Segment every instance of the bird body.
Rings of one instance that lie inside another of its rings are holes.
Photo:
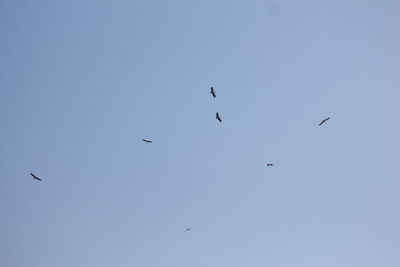
[[[213,87],[211,87],[210,93],[215,99],[216,97],[215,91]]]
[[[152,141],[151,140],[143,139],[141,140],[147,143],[152,143]]]
[[[185,232],[186,231],[190,231],[192,229],[190,228],[186,228]]]
[[[273,164],[271,163],[267,163],[267,166],[273,166]]]
[[[325,119],[320,122],[319,125],[320,126],[325,123],[327,122],[325,121],[327,121],[331,118],[329,117]]]
[[[42,181],[43,180],[32,173],[29,174],[33,177],[34,180]]]
[[[216,119],[220,122],[222,122],[222,116],[221,118],[218,112],[216,114]]]

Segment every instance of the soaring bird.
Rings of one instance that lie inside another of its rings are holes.
[[[141,140],[147,143],[152,143],[152,141],[151,140],[143,139]]]
[[[190,228],[186,228],[185,232],[186,231],[190,231],[192,229]]]
[[[273,166],[273,164],[271,163],[267,163],[267,166]]]
[[[29,174],[33,177],[33,179],[40,181],[41,181],[43,180],[32,173]]]
[[[330,117],[329,117],[325,119],[320,122],[319,125],[320,126],[330,119]]]
[[[213,87],[211,87],[210,95],[211,94],[215,99],[216,97],[216,95]]]
[[[222,122],[222,118],[220,116],[218,112],[216,114],[216,119],[220,122]]]

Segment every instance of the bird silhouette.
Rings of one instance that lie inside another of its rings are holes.
[[[319,125],[320,126],[325,123],[327,122],[325,121],[327,121],[331,118],[329,117],[325,119],[320,122]]]
[[[222,122],[222,116],[221,118],[218,112],[216,114],[216,119],[220,122]]]
[[[190,231],[192,229],[190,228],[186,228],[185,232],[186,231]]]
[[[143,139],[141,140],[147,143],[152,143],[152,141],[151,140]]]
[[[32,173],[29,174],[33,177],[33,179],[40,181],[41,181],[43,180]]]
[[[216,95],[213,87],[211,87],[210,95],[211,94],[215,99],[216,97]]]
[[[267,166],[273,166],[273,164],[271,163],[267,163]]]

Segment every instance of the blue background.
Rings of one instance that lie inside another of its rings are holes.
[[[399,163],[400,65],[399,0],[342,0],[166,1],[76,1],[4,1],[0,3],[0,184],[0,265],[10,267],[101,267],[105,266],[178,267],[182,266],[277,267],[400,267]],[[30,171],[44,179],[41,183],[31,179]],[[209,92],[210,86],[214,86],[218,97],[214,100]],[[319,128],[318,123],[328,115],[332,119]],[[219,112],[224,120],[222,124],[215,120],[215,112]],[[142,137],[153,140],[152,145],[141,142]]]

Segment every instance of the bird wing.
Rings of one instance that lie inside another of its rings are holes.
[[[330,119],[330,117],[327,118],[321,121],[319,125],[321,125],[326,122],[326,121]]]
[[[32,173],[30,173],[34,180],[35,179],[41,181],[43,180]]]
[[[215,99],[216,95],[213,87],[211,87],[211,92],[210,92]]]

